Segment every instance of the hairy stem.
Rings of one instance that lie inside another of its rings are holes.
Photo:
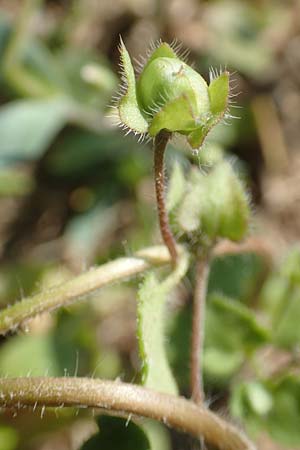
[[[168,216],[165,201],[165,187],[164,164],[164,155],[167,144],[170,137],[170,133],[164,130],[155,137],[154,146],[154,162],[155,182],[156,196],[158,212],[160,230],[162,235],[163,240],[169,251],[173,264],[174,265],[176,264],[177,258],[176,242],[174,237],[170,228]]]
[[[126,279],[141,273],[155,265],[159,266],[170,262],[170,256],[165,246],[158,246],[145,249],[138,252],[132,257],[123,257],[116,260],[91,269],[71,280],[30,297],[25,298],[11,306],[0,311],[0,335],[15,329],[27,320],[32,318],[40,313],[53,310],[61,306],[72,303],[88,295],[109,284]]]
[[[192,329],[191,356],[190,368],[191,372],[190,373],[191,395],[193,401],[198,404],[203,403],[204,399],[203,384],[202,375],[204,330],[205,318],[205,304],[209,271],[209,257],[206,253],[198,259],[196,266],[195,288],[194,293],[193,306]]]
[[[38,406],[45,407],[49,406],[56,407],[63,407],[70,406],[100,408],[110,411],[133,414],[158,420],[169,426],[190,434],[198,438],[203,437],[209,443],[219,449],[228,450],[255,450],[254,445],[236,428],[221,419],[205,408],[197,406],[191,402],[183,398],[157,392],[138,386],[126,383],[80,378],[52,378],[41,377],[37,378],[14,378],[0,379],[0,406],[21,408],[32,405],[34,409]]]

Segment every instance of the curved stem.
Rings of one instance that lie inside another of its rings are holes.
[[[223,239],[216,244],[213,250],[213,257],[222,257],[227,255],[231,255],[245,253],[254,253],[261,257],[264,261],[267,267],[272,267],[274,258],[271,247],[260,237],[252,236],[241,242],[233,242],[227,239]]]
[[[204,334],[205,314],[205,304],[207,289],[207,285],[209,273],[209,257],[206,253],[198,259],[196,266],[196,277],[194,294],[193,307],[192,330],[191,355],[190,372],[191,396],[193,401],[198,404],[203,403],[204,398],[202,374],[203,366],[202,368]]]
[[[26,406],[57,407],[71,406],[101,408],[111,411],[133,414],[158,420],[169,426],[188,433],[198,438],[202,436],[209,443],[220,449],[227,450],[255,450],[254,445],[236,428],[221,419],[205,408],[197,406],[191,402],[183,398],[157,392],[138,386],[126,383],[80,378],[54,378],[41,377],[37,378],[24,378],[0,379],[0,406],[21,408]]]
[[[109,284],[126,279],[141,273],[155,265],[159,266],[170,262],[170,256],[165,246],[157,246],[141,250],[132,257],[123,257],[116,260],[91,269],[71,280],[30,297],[25,298],[11,306],[0,311],[0,335],[15,329],[26,321],[43,312],[47,311],[51,311],[61,306],[72,303],[88,295]]]
[[[160,230],[162,235],[163,240],[169,251],[174,266],[176,264],[177,258],[176,242],[169,225],[168,215],[165,202],[165,188],[164,165],[164,155],[167,144],[171,134],[163,129],[155,138],[154,145],[154,162],[155,182],[156,196],[158,212]]]

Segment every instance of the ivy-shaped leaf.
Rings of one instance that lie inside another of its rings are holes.
[[[142,383],[146,386],[162,392],[177,394],[178,392],[177,386],[168,363],[165,346],[165,329],[166,299],[171,290],[181,279],[186,273],[188,266],[188,257],[186,253],[182,253],[176,268],[164,281],[160,282],[153,272],[148,273],[139,289],[137,311],[138,322],[137,327],[140,354],[142,361]]]

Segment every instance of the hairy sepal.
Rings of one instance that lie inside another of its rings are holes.
[[[155,136],[163,129],[173,132],[184,130],[194,129],[196,128],[195,119],[193,116],[192,108],[186,96],[182,95],[176,99],[164,105],[158,113],[154,116],[149,129],[149,135],[153,137]]]
[[[121,123],[133,131],[142,134],[146,133],[148,129],[148,124],[147,122],[141,113],[138,104],[136,90],[136,84],[134,71],[129,54],[121,38],[120,48],[122,72],[122,77],[124,84],[125,94],[120,99],[118,105],[119,116]]]

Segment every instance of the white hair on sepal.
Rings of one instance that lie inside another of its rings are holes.
[[[176,53],[177,57],[185,63],[187,63],[188,60],[191,52],[190,53],[190,49],[186,48],[185,49],[182,42],[181,42],[176,38],[174,38],[170,44],[169,44],[173,51]]]
[[[134,64],[134,68],[136,75],[139,75],[141,73],[145,66],[147,62],[147,58],[141,55],[137,57],[135,57],[133,58]]]
[[[226,119],[237,119],[237,120],[241,119],[241,117],[231,113],[231,108],[240,109],[243,107],[239,105],[236,105],[236,100],[233,100],[238,97],[241,93],[240,91],[236,92],[233,91],[238,87],[238,82],[231,77],[237,72],[232,72],[234,73],[230,73],[229,83],[229,87],[228,104],[227,108],[225,112],[224,117]],[[235,84],[232,83],[235,82]]]
[[[214,80],[219,77],[220,74],[217,69],[211,66],[209,68],[209,79],[210,83]]]
[[[133,58],[134,64],[134,70],[136,75],[140,75],[143,70],[149,59],[157,48],[162,44],[162,39],[158,39],[157,41],[151,40],[149,44],[149,48],[146,51],[146,56],[142,55]]]

